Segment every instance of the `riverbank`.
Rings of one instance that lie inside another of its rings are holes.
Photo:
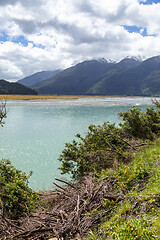
[[[79,240],[103,240],[110,239],[129,240],[133,239],[146,240],[154,240],[160,238],[160,169],[159,161],[160,157],[160,142],[158,139],[153,145],[149,145],[141,148],[135,155],[132,162],[128,164],[122,164],[117,168],[108,169],[103,171],[99,177],[89,176],[84,177],[79,185],[57,179],[55,191],[49,191],[37,193],[41,196],[41,203],[34,212],[25,212],[23,216],[17,220],[9,219],[1,214],[0,215],[1,226],[0,227],[0,235],[1,239],[11,239],[20,240],[25,239],[29,240],[34,239],[41,239],[46,240],[54,238],[66,240],[70,239]]]
[[[138,96],[104,96],[86,95],[18,95],[10,94],[6,95],[4,94],[0,94],[0,100],[39,100],[56,99],[75,99],[109,99],[120,99],[118,98],[135,99],[153,99],[152,97]],[[158,97],[155,99],[159,99]]]
[[[56,106],[119,106],[117,105],[125,106],[129,105],[131,106],[136,105],[134,106],[147,105],[151,105],[153,104],[152,100],[154,100],[150,97],[130,96],[97,96],[67,95],[66,96],[62,95],[10,95],[0,95],[0,100],[7,103],[7,106],[12,106],[27,105],[34,106],[38,105],[49,106],[49,105]],[[159,98],[156,99],[159,100]]]
[[[30,100],[47,99],[70,99],[87,98],[106,98],[106,96],[95,96],[79,95],[0,95],[0,99],[3,100]]]

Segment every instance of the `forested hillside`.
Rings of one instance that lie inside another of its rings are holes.
[[[18,83],[8,82],[4,80],[0,80],[0,94],[15,94],[30,95],[36,95],[37,93],[36,91]]]

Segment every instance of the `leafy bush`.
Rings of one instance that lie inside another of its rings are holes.
[[[32,210],[36,205],[36,203],[39,198],[37,194],[28,187],[28,179],[31,175],[31,171],[28,176],[23,172],[19,170],[18,170],[13,166],[12,166],[10,161],[2,159],[1,161],[0,159],[0,190],[1,188],[0,195],[0,212],[3,214],[8,215],[13,217],[17,217],[23,213]]]
[[[155,104],[157,108],[157,110],[154,109],[154,107],[146,108],[146,112],[142,112],[140,108],[136,108],[135,106],[129,111],[123,113],[119,113],[120,117],[123,119],[124,123],[119,125],[125,130],[125,131],[134,136],[143,139],[148,139],[152,140],[156,137],[160,135],[160,118],[159,103],[157,102],[155,102]]]
[[[118,114],[121,116],[124,122],[120,124],[120,127],[118,128],[113,124],[105,123],[101,126],[90,125],[89,130],[87,134],[84,138],[79,134],[76,135],[78,141],[74,140],[70,143],[66,143],[65,148],[59,158],[59,161],[61,161],[61,167],[60,167],[62,174],[70,173],[74,179],[78,179],[84,175],[92,172],[98,173],[102,170],[113,166],[117,162],[125,162],[131,159],[132,151],[132,145],[143,140],[152,140],[160,135],[160,112],[159,110],[160,106],[160,102],[154,102],[157,108],[155,111],[154,107],[146,108],[146,112],[142,112],[141,109],[134,107],[130,110],[126,112]]]
[[[84,138],[79,134],[76,135],[78,141],[75,140],[71,143],[66,143],[66,147],[62,152],[59,158],[62,164],[60,168],[63,174],[67,173],[71,173],[73,178],[77,179],[81,177],[86,174],[95,172],[99,173],[103,169],[113,166],[116,161],[120,162],[125,161],[130,157],[130,153],[126,150],[130,148],[129,143],[123,140],[126,136],[122,130],[122,129],[118,128],[113,124],[104,123],[102,126],[98,126],[92,125],[89,126],[89,130],[87,134]]]

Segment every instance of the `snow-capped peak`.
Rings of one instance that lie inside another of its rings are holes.
[[[139,55],[137,56],[128,56],[123,59],[132,59],[136,61],[140,61],[141,62],[142,61],[142,57]]]
[[[114,63],[112,60],[103,58],[100,58],[96,60],[99,62],[104,63]]]

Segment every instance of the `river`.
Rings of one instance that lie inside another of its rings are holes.
[[[60,166],[60,162],[57,160],[59,155],[64,148],[66,142],[70,142],[75,138],[74,135],[78,133],[82,134],[84,136],[87,131],[88,127],[91,123],[97,125],[107,121],[118,124],[120,120],[117,112],[126,111],[134,105],[143,109],[152,104],[151,98],[133,97],[108,97],[104,98],[97,98],[63,99],[41,100],[35,100],[23,101],[21,100],[7,101],[7,116],[4,127],[0,129],[0,158],[5,158],[10,159],[13,165],[19,169],[26,172],[28,174],[31,169],[34,173],[30,179],[30,186],[36,190],[43,190],[52,189],[55,177],[61,177],[58,167]]]

